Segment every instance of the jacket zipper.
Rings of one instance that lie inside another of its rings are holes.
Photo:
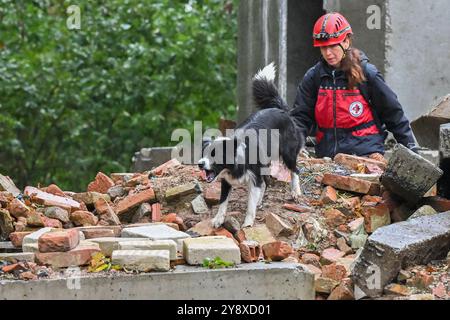
[[[334,83],[333,90],[333,106],[334,124],[334,138],[335,142],[334,147],[334,152],[333,157],[336,155],[337,151],[337,117],[336,112],[337,114],[336,105],[336,98],[337,100],[336,94],[337,96],[336,89],[336,85],[335,70],[332,71],[333,81],[333,85]]]

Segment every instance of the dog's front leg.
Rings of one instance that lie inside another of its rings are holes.
[[[231,189],[231,186],[224,178],[221,183],[221,192],[220,205],[218,211],[218,212],[212,221],[212,226],[215,228],[219,228],[224,222],[227,210],[228,203]]]
[[[267,186],[265,182],[266,181],[263,181],[261,186],[261,190],[260,195],[257,206],[260,210],[262,208],[263,198],[264,200],[264,195],[266,190],[266,186]]]
[[[261,186],[257,186],[255,182],[252,178],[249,184],[249,194],[247,212],[246,217],[244,223],[242,227],[244,228],[253,226],[256,215],[256,213],[258,202],[261,198],[262,189]]]
[[[300,186],[300,181],[298,169],[297,168],[296,172],[291,172],[291,191],[293,199],[297,202],[299,202],[302,196],[302,192]]]

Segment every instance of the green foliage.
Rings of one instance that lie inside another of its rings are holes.
[[[143,147],[171,145],[171,132],[178,127],[192,130],[194,120],[203,121],[203,127],[216,127],[219,117],[234,117],[235,111],[237,0],[104,0],[88,1],[40,0],[28,1],[0,0],[0,172],[13,178],[18,186],[55,183],[65,189],[83,191],[99,170],[106,173],[129,171],[133,153]],[[68,5],[79,4],[81,11],[81,30],[69,30],[66,25]]]
[[[219,257],[214,258],[216,259],[205,258],[203,262],[203,267],[211,269],[215,269],[226,268],[235,266],[235,264],[230,262],[227,262],[223,260]]]

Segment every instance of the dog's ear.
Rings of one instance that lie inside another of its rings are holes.
[[[205,148],[207,148],[212,142],[212,141],[211,137],[204,137],[202,140],[202,153],[204,152]]]

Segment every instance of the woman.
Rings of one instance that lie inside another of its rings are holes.
[[[384,142],[387,135],[386,129],[392,132],[397,141],[416,152],[415,140],[409,123],[395,94],[386,84],[382,76],[375,66],[369,63],[367,57],[360,51],[352,46],[352,28],[346,19],[339,13],[330,13],[319,18],[314,27],[313,41],[315,47],[319,47],[322,55],[321,60],[307,72],[299,86],[293,112],[297,124],[305,136],[316,134],[316,156],[321,157],[333,157],[339,153],[351,154],[376,158],[384,153]]]

